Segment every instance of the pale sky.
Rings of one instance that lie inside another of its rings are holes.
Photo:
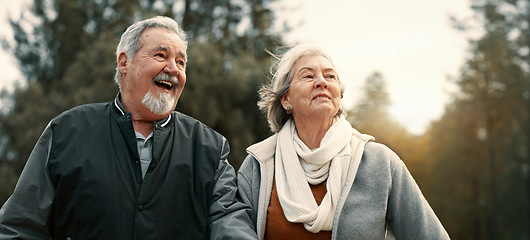
[[[334,0],[300,0],[284,2],[296,10],[296,14],[290,14],[288,10],[281,13],[281,17],[293,23],[301,22],[301,26],[294,29],[286,38],[291,42],[300,42],[309,41],[319,43],[330,54],[334,61],[341,79],[347,85],[343,106],[347,108],[353,107],[362,93],[362,86],[368,76],[375,71],[381,72],[386,81],[392,104],[390,111],[393,116],[410,131],[418,134],[422,133],[431,121],[440,117],[443,113],[445,104],[449,100],[447,92],[455,89],[448,80],[448,76],[456,76],[465,60],[468,46],[464,35],[452,29],[449,19],[450,14],[460,17],[470,17],[472,13],[467,0],[354,0],[347,1]]]
[[[0,89],[13,89],[13,84],[17,81],[21,81],[22,76],[20,72],[15,65],[15,61],[14,57],[9,55],[0,47]],[[8,14],[18,17],[22,4],[28,2],[28,0],[21,0],[14,2],[11,0],[0,0],[0,36],[4,37],[5,36],[11,37],[13,35],[12,31],[7,22]]]
[[[343,103],[344,107],[352,108],[362,93],[362,85],[367,77],[375,71],[381,72],[385,78],[392,103],[391,114],[411,132],[421,134],[432,120],[436,119],[443,114],[445,104],[448,100],[447,92],[454,88],[448,81],[448,76],[456,76],[465,60],[468,46],[465,37],[460,33],[452,29],[449,20],[449,13],[461,17],[467,17],[472,15],[468,0],[325,0],[281,0],[281,5],[287,8],[277,12],[280,21],[286,19],[292,24],[297,25],[285,38],[289,43],[310,41],[319,43],[333,58],[340,77],[347,87]],[[15,81],[21,77],[14,64],[14,59],[0,50],[0,88],[12,86]],[[0,0],[0,21],[5,21],[7,6],[17,12],[18,5],[8,0]],[[4,24],[0,24],[0,34],[11,34],[11,30]]]

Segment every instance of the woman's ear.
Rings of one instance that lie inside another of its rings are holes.
[[[122,74],[126,74],[127,72],[127,64],[128,60],[127,55],[123,52],[119,54],[118,61],[118,67],[117,65],[118,71]]]
[[[287,94],[285,94],[281,97],[280,101],[284,109],[288,109],[286,108],[291,106],[288,96],[287,98]]]

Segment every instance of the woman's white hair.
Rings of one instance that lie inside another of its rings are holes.
[[[271,66],[272,80],[269,84],[263,85],[259,91],[260,99],[258,103],[260,110],[267,112],[267,117],[271,131],[276,132],[280,131],[283,126],[288,119],[292,118],[292,115],[287,113],[281,104],[281,98],[289,91],[289,87],[292,80],[293,69],[292,69],[296,61],[303,56],[322,56],[329,60],[334,67],[335,66],[331,58],[321,47],[316,44],[310,43],[303,43],[295,46],[291,48],[281,56],[277,56],[269,52],[277,61]],[[337,75],[341,90],[341,95],[344,95],[345,87]],[[336,115],[338,116],[344,114],[344,110],[340,107]]]
[[[141,37],[142,32],[149,28],[166,28],[176,33],[178,37],[182,40],[186,50],[188,45],[186,33],[182,30],[176,21],[168,17],[162,16],[157,16],[155,17],[139,21],[128,27],[126,31],[122,35],[119,43],[116,49],[116,57],[118,62],[119,55],[123,52],[130,60],[134,59],[135,55],[142,46]],[[116,73],[114,79],[117,85],[120,86],[121,77],[121,73],[116,68]]]

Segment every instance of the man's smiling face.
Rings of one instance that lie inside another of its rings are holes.
[[[122,75],[121,89],[122,93],[122,100],[127,110],[133,113],[140,114],[142,119],[154,121],[162,119],[171,113],[175,107],[186,83],[186,76],[185,72],[186,64],[186,48],[183,42],[175,32],[165,28],[148,28],[141,34],[141,46],[133,59],[128,59],[124,54],[120,55],[119,65],[118,67]],[[121,62],[123,56],[126,62]]]

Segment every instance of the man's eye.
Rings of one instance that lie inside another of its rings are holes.
[[[302,78],[311,79],[314,77],[311,75],[307,75]]]
[[[156,57],[165,58],[165,55],[161,53],[159,53],[155,55]]]

